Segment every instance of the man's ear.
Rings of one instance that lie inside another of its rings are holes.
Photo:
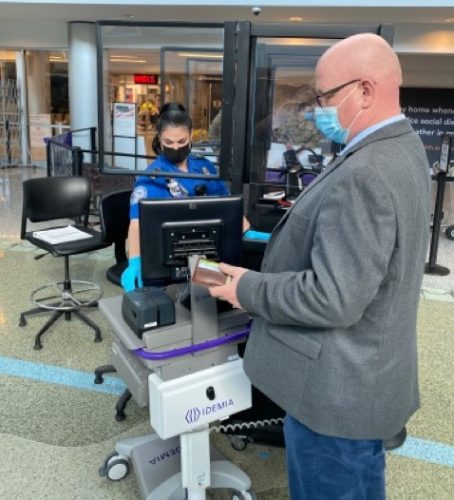
[[[375,84],[372,80],[368,79],[361,80],[362,103],[362,108],[365,109],[369,108],[372,104],[376,96]]]

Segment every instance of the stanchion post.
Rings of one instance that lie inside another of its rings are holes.
[[[439,168],[440,171],[437,176],[437,191],[433,222],[432,236],[430,246],[429,261],[425,266],[425,273],[444,276],[449,274],[450,270],[443,266],[436,264],[438,249],[440,231],[442,218],[445,187],[447,172],[449,167],[452,139],[450,135],[443,135],[441,142]]]
[[[8,166],[11,166],[12,162],[11,143],[11,133],[9,123],[9,119],[5,119],[6,143],[6,149]]]

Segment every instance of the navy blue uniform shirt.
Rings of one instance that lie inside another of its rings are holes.
[[[180,178],[172,178],[172,173],[181,173],[177,166],[168,160],[163,155],[159,155],[147,168],[147,172],[157,171],[162,172],[169,172],[169,177],[154,177],[138,176],[131,198],[130,209],[130,219],[138,219],[139,215],[139,200],[146,198],[166,198],[186,196],[197,196],[199,193],[194,190],[199,186],[206,186],[206,195],[228,195],[229,191],[221,180],[215,180]],[[188,173],[205,174],[210,174],[215,175],[217,172],[215,167],[208,159],[191,154],[187,157]]]

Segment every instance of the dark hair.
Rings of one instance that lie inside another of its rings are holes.
[[[175,102],[164,103],[161,109],[156,124],[157,133],[152,142],[152,149],[158,156],[161,152],[161,148],[159,136],[162,131],[168,127],[186,127],[191,133],[192,129],[192,121],[185,108],[182,104]]]

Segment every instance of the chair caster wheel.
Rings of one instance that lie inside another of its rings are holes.
[[[232,500],[257,500],[257,498],[255,494],[252,490],[250,490],[243,492],[235,490],[232,494],[231,499]]]
[[[34,350],[38,350],[42,349],[42,345],[41,342],[37,341],[39,342],[35,342],[33,349],[34,347]]]
[[[230,438],[231,445],[234,450],[239,451],[244,451],[246,448],[248,443],[246,438],[245,437],[233,435]]]
[[[94,339],[95,344],[96,343],[98,343],[102,342],[102,338],[100,337],[98,337]]]
[[[126,477],[129,472],[130,468],[129,461],[124,457],[115,452],[108,457],[103,465],[99,470],[99,476],[106,476],[109,480],[114,481],[119,481]]]
[[[20,318],[19,323],[19,327],[23,327],[27,325],[27,323],[26,319],[24,315],[21,315]]]
[[[104,381],[103,377],[101,376],[103,375],[97,375],[96,373],[94,380],[94,384],[102,384]]]
[[[126,414],[123,412],[117,412],[115,416],[115,420],[118,422],[123,422],[126,418]]]
[[[446,235],[448,239],[453,240],[454,240],[454,225],[450,225],[452,226],[448,226],[448,228],[446,230]]]

